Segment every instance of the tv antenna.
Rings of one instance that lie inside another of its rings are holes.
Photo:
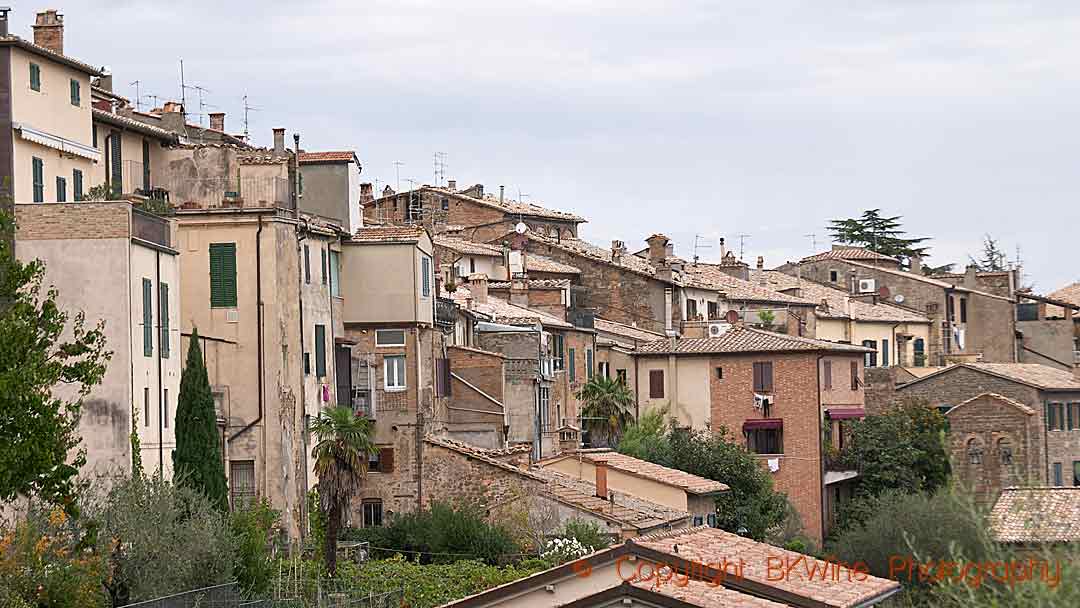
[[[698,253],[699,249],[707,249],[713,246],[710,244],[703,244],[706,240],[700,235],[695,234],[694,245],[694,254],[693,256],[694,264],[697,264],[700,258]]]
[[[216,107],[205,104],[203,95],[210,92],[209,90],[198,85],[185,85],[185,87],[197,92],[198,98],[199,110],[198,114],[199,118],[199,123],[200,129],[203,125],[202,117],[204,113],[203,111],[205,107]],[[186,106],[185,109],[185,118],[186,116]]]
[[[130,86],[134,86],[136,92],[135,96],[136,104],[136,111],[140,111],[140,99],[141,99],[139,86],[141,81],[136,80],[128,84]]]
[[[447,152],[435,152],[433,161],[434,169],[434,182],[437,187],[441,187],[443,183],[447,166],[446,163]]]
[[[811,233],[803,236],[810,239],[811,243],[811,253],[817,253],[816,234]]]
[[[739,257],[740,261],[744,259],[745,243],[752,235],[745,233],[741,233],[736,236],[739,238]]]
[[[242,97],[243,103],[243,109],[244,113],[243,120],[244,127],[243,134],[246,141],[249,137],[249,112],[261,110],[261,108],[255,107],[249,105],[249,98],[246,94]]]
[[[405,163],[401,161],[393,161],[395,168],[395,177],[396,179],[395,192],[400,192],[400,166],[404,165]]]

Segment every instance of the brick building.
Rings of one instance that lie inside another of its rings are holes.
[[[1010,482],[1058,486],[1080,484],[1080,381],[1069,372],[1037,364],[1008,364],[975,363],[951,366],[895,388],[897,398],[921,399],[949,414],[950,428],[950,447],[954,455],[954,465],[961,474],[961,480],[981,490],[983,499],[993,502],[996,492]],[[1011,448],[1003,461],[1002,440]]]
[[[1076,306],[1080,306],[1080,282],[1076,282],[1061,288],[1051,293],[1050,297]],[[1080,365],[1080,314],[1074,314],[1073,320],[1074,336],[1074,362]]]
[[[718,338],[665,338],[637,349],[639,410],[663,408],[682,425],[719,433],[725,430],[748,447],[772,473],[778,490],[786,492],[801,517],[806,534],[819,543],[827,533],[836,500],[846,500],[854,474],[827,475],[824,452],[824,422],[861,417],[864,411],[862,372],[865,348],[768,332],[739,324],[724,327]]]
[[[926,276],[921,272],[921,260],[912,257],[910,270],[902,270],[896,260],[864,249],[836,246],[833,250],[805,258],[797,264],[789,263],[777,269],[782,272],[862,295],[874,294],[925,315],[932,323],[927,353],[929,365],[938,366],[957,361],[1017,362],[1017,355],[1015,302],[1012,298]]]

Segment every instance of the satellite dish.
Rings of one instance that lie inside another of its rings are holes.
[[[515,232],[518,234],[524,234],[528,229],[527,225],[523,222],[518,222],[515,227]]]
[[[893,298],[895,303],[900,304],[901,304],[905,301],[905,297],[902,294],[898,294]]]
[[[725,313],[725,318],[726,322],[730,324],[734,324],[738,322],[739,318],[739,313],[734,310],[728,310],[726,314]]]

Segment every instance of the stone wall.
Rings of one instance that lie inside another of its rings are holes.
[[[950,428],[948,444],[954,480],[973,491],[977,501],[984,506],[992,506],[1002,488],[1020,485],[1040,485],[1045,483],[1045,468],[1037,458],[1041,454],[1042,430],[1038,424],[1038,416],[1029,415],[1009,404],[985,394],[974,401],[948,413]],[[1006,446],[1011,458],[1002,455]]]

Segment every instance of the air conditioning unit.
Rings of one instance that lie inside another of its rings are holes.
[[[875,292],[876,288],[876,281],[873,279],[860,279],[858,282],[858,293],[871,293]]]
[[[713,322],[708,325],[708,336],[711,338],[718,338],[722,336],[727,332],[731,325],[725,322]]]

